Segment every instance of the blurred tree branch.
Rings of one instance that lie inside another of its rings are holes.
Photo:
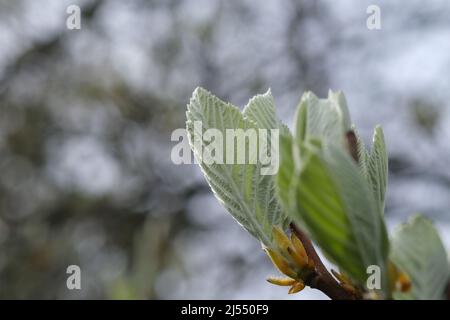
[[[54,58],[55,54],[61,51],[62,44],[67,36],[67,30],[61,27],[61,31],[45,40],[34,43],[32,46],[16,56],[14,60],[3,70],[3,74],[0,78],[0,97],[3,95],[9,84],[15,77],[19,73],[30,66],[39,66]],[[83,21],[83,24],[89,25],[90,21],[94,19],[96,14],[100,9],[104,1],[105,0],[95,0],[89,3],[88,3],[81,9]]]

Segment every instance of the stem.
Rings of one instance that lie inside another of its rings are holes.
[[[318,255],[311,241],[302,230],[301,230],[292,222],[290,225],[291,230],[299,239],[303,245],[309,258],[310,258],[314,261],[315,267],[314,273],[305,279],[305,284],[313,288],[320,290],[333,300],[355,300],[356,297],[344,289],[328,271]]]

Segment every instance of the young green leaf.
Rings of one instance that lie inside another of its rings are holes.
[[[387,253],[382,245],[385,234],[374,204],[373,197],[364,180],[354,162],[343,150],[335,146],[328,146],[321,150],[304,144],[301,149],[303,166],[295,178],[297,182],[295,187],[296,191],[295,199],[296,209],[290,211],[292,218],[308,231],[310,235],[319,245],[327,256],[335,262],[353,278],[363,284],[367,278],[366,270],[369,265],[378,265],[384,271]],[[387,285],[387,279],[383,279],[383,284]]]
[[[351,128],[351,120],[350,115],[345,97],[342,91],[335,91],[329,90],[328,95],[328,100],[336,105],[340,112],[340,115],[343,128],[347,131]]]
[[[294,158],[296,154],[298,157],[298,147],[293,142],[293,137],[288,133],[282,133],[280,136],[280,165],[278,173],[275,179],[276,193],[286,213],[287,212],[295,210],[295,189],[294,184],[296,183],[295,172],[300,168],[296,168],[296,162]]]
[[[291,134],[281,134],[280,139],[280,167],[277,179],[277,193],[287,212],[295,210],[294,206],[295,202],[295,191],[293,187],[295,180],[294,172],[300,169],[301,163],[301,159],[299,151],[300,144],[307,140],[320,139],[343,145],[343,138],[347,129],[350,128],[350,118],[345,98],[341,92],[333,92],[330,90],[328,94],[328,99],[320,99],[311,92],[305,92],[302,96],[296,112],[294,125],[295,129],[295,144]]]
[[[366,148],[363,140],[359,134],[355,126],[351,127],[355,135],[357,144],[357,151],[358,165],[363,176],[369,181],[370,181],[368,172],[368,166],[367,164],[369,156],[369,153]]]
[[[371,151],[368,156],[367,163],[367,169],[369,182],[373,191],[376,200],[377,206],[378,211],[382,214],[384,213],[385,199],[385,194],[387,185],[388,171],[388,163],[386,147],[385,145],[383,132],[381,126],[376,126],[373,137],[373,146]]]
[[[376,210],[380,217],[380,224],[384,225],[384,218],[385,196],[387,186],[388,174],[388,161],[387,152],[382,129],[380,126],[376,126],[374,131],[372,148],[370,152],[366,149],[363,140],[358,134],[355,128],[353,128],[356,138],[357,143],[358,163],[361,173],[365,178],[373,195],[375,200]],[[389,251],[389,242],[386,228],[384,226],[383,230],[386,234],[383,238],[385,242],[383,244],[386,252]]]
[[[301,142],[308,138],[315,138],[324,139],[330,142],[343,145],[345,133],[350,129],[350,118],[344,96],[339,92],[334,92],[330,91],[327,99],[320,99],[311,92],[304,93],[298,106],[295,121],[296,140]]]
[[[348,274],[363,285],[368,276],[366,272],[369,265],[378,265],[382,272],[382,287],[386,295],[390,296],[386,268],[386,261],[389,249],[389,245],[386,228],[384,221],[379,212],[371,184],[350,154],[346,144],[347,133],[351,130],[350,119],[345,99],[341,93],[330,92],[327,99],[319,99],[311,93],[304,94],[297,110],[295,139],[281,138],[281,166],[277,179],[277,192],[284,207],[293,220],[301,226],[323,250],[325,254],[335,262]],[[355,153],[364,152],[363,160],[371,161],[371,168],[377,169],[380,162],[378,156],[382,145],[377,134],[377,146],[371,158],[360,141],[356,139]]]
[[[249,103],[244,107],[243,115],[257,124],[258,128],[274,129],[280,127],[280,122],[277,118],[275,112],[275,105],[273,97],[269,89],[265,94],[261,94],[257,95],[250,99]]]
[[[272,225],[286,225],[286,216],[279,203],[275,194],[274,181],[274,176],[261,174],[262,163],[258,160],[257,164],[238,164],[216,163],[208,164],[203,161],[203,149],[207,146],[203,140],[195,141],[197,136],[201,136],[207,129],[216,129],[224,135],[224,145],[226,145],[226,129],[277,129],[281,126],[275,115],[272,96],[269,91],[264,95],[260,95],[251,100],[242,114],[238,108],[221,100],[202,88],[196,88],[188,106],[187,119],[187,129],[191,147],[211,188],[218,199],[235,219],[251,234],[268,246],[271,244],[272,232]],[[202,132],[196,132],[195,122],[202,122]],[[247,140],[245,148],[249,156],[252,151]]]
[[[412,299],[431,300],[442,299],[446,287],[450,279],[450,267],[445,249],[439,236],[432,222],[422,216],[418,215],[411,219],[405,224],[399,227],[394,234],[391,241],[392,250],[391,255],[391,259],[395,263],[411,278],[412,284],[412,288],[410,292],[406,293],[395,293],[394,297],[397,299]]]

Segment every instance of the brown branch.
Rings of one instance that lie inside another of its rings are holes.
[[[313,260],[315,264],[315,269],[313,273],[305,279],[305,284],[313,288],[320,290],[330,298],[334,300],[353,300],[357,298],[354,295],[344,289],[328,271],[318,255],[311,241],[304,232],[299,229],[293,222],[290,225],[291,230],[299,239],[302,243],[309,258]]]

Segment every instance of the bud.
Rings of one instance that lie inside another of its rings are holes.
[[[274,277],[270,277],[266,280],[270,283],[275,285],[284,286],[290,286],[294,285],[297,281],[293,279],[289,278],[282,278]]]
[[[305,283],[304,285],[303,281],[298,281],[289,289],[288,293],[290,294],[294,294],[298,292],[299,292],[305,288]]]
[[[291,245],[291,243],[289,239],[286,235],[281,228],[278,227],[273,225],[272,232],[275,242],[281,251],[286,253]]]
[[[405,273],[401,272],[398,277],[396,283],[396,289],[402,292],[407,292],[411,290],[412,284],[410,278]]]
[[[278,269],[280,272],[290,277],[296,279],[297,275],[290,267],[288,262],[279,254],[273,250],[269,248],[264,249],[271,259],[273,263]]]
[[[389,272],[389,276],[391,288],[391,290],[394,290],[402,292],[407,292],[411,290],[412,284],[410,279],[408,275],[400,270],[399,269],[394,263],[390,262],[389,263],[388,267]]]
[[[291,242],[294,248],[294,249],[297,253],[297,254],[306,259],[308,258],[306,251],[302,243],[294,233],[292,233],[291,236]]]

